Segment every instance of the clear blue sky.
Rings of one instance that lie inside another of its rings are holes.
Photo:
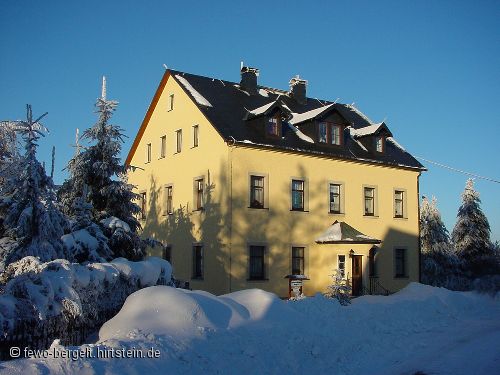
[[[123,148],[125,157],[163,73],[162,63],[179,70],[238,82],[240,60],[261,70],[259,82],[269,86],[286,89],[290,78],[297,74],[309,81],[308,92],[310,96],[355,104],[374,121],[386,120],[396,139],[413,154],[499,180],[500,91],[500,1],[281,1],[277,2],[237,1],[47,1],[5,0],[0,2],[0,119],[19,119],[25,115],[25,103],[32,103],[35,114],[49,111],[45,124],[52,133],[41,141],[39,157],[49,163],[52,144],[57,146],[55,182],[60,184],[66,175],[61,170],[73,152],[71,148],[76,128],[85,129],[94,123],[93,105],[100,92],[101,75],[106,75],[108,80],[108,97],[119,100],[120,104],[114,122],[122,126],[129,138]],[[421,178],[421,194],[435,195],[448,228],[452,229],[467,176],[426,164],[429,169]],[[500,184],[476,180],[476,187],[480,191],[484,210],[490,221],[493,239],[500,240]]]

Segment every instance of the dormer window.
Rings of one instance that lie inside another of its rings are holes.
[[[320,143],[325,143],[335,145],[342,145],[342,125],[325,122],[320,122],[318,126],[318,139]]]
[[[267,127],[267,134],[271,136],[276,136],[276,137],[280,135],[279,129],[281,124],[281,118],[278,114],[274,116],[268,118]]]
[[[384,152],[384,144],[385,138],[382,136],[376,136],[375,139],[376,151],[382,153]]]

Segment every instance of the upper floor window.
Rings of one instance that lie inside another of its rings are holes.
[[[327,122],[320,122],[318,126],[319,136],[318,134],[318,139],[320,143],[328,143],[334,145],[342,145],[342,125],[338,124],[335,124]]]
[[[279,128],[281,124],[281,119],[279,115],[277,115],[272,117],[268,118],[267,127],[267,134],[273,136],[279,136],[280,134]]]
[[[403,218],[404,216],[404,191],[399,190],[395,190],[394,195],[394,217],[399,218]]]
[[[182,148],[182,130],[180,129],[176,131],[176,152],[179,153],[181,152]]]
[[[395,273],[395,277],[398,278],[406,277],[408,276],[407,271],[407,258],[406,249],[402,248],[396,248],[394,251]]]
[[[304,247],[292,247],[292,275],[304,275],[305,271],[304,266]]]
[[[152,147],[151,143],[148,143],[146,147],[146,163],[152,162],[151,161]]]
[[[249,251],[250,252],[249,257],[249,279],[254,280],[263,280],[265,277],[265,257],[264,259],[265,251],[265,246],[250,246]]]
[[[195,181],[195,210],[199,210],[203,209],[204,205],[204,198],[203,200],[204,192],[204,180],[202,179],[198,179],[196,180]]]
[[[304,181],[302,180],[292,180],[292,210],[304,210]]]
[[[199,143],[199,125],[194,125],[193,128],[193,147],[198,147]]]
[[[384,137],[382,136],[377,136],[375,137],[376,151],[381,153],[384,152]]]
[[[166,208],[165,206],[166,214],[169,214],[167,215],[173,214],[173,186],[168,186],[165,188],[166,200]]]
[[[364,187],[364,215],[367,216],[374,216],[375,212],[375,188],[368,187]]]
[[[341,185],[332,183],[330,184],[329,185],[329,199],[330,213],[341,213]]]
[[[203,270],[204,266],[203,261],[203,246],[198,244],[197,245],[193,245],[193,279],[203,279]]]
[[[264,208],[264,176],[250,176],[250,207],[255,208]]]
[[[166,154],[166,135],[165,135],[160,138],[160,158],[165,158]]]
[[[141,216],[139,217],[143,220],[146,219],[146,192],[141,192],[140,195],[140,209],[141,209],[140,214]]]
[[[170,94],[169,99],[168,110],[170,111],[174,109],[174,94]]]

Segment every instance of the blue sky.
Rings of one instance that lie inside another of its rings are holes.
[[[164,71],[162,63],[179,70],[238,82],[240,61],[261,69],[260,84],[286,89],[290,78],[297,74],[309,81],[308,96],[353,103],[374,121],[385,120],[397,140],[412,154],[500,180],[498,145],[500,130],[500,2],[496,1],[278,1],[274,2],[198,1],[47,1],[5,0],[0,3],[0,119],[19,119],[25,115],[25,103],[32,103],[35,114],[49,112],[45,122],[51,133],[40,142],[39,157],[49,163],[52,144],[56,146],[56,184],[66,178],[62,169],[70,157],[76,128],[85,129],[94,123],[93,105],[100,92],[100,81],[103,74],[108,77],[108,97],[121,102],[113,122],[123,127],[128,138],[124,147],[125,157]],[[453,226],[467,176],[425,163],[429,170],[421,177],[421,194],[438,197],[438,204],[449,231]],[[500,240],[500,184],[476,179],[476,189],[480,191],[484,210],[490,220],[493,240]]]

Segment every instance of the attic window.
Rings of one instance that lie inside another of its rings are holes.
[[[376,151],[382,153],[384,152],[385,147],[384,143],[385,139],[383,136],[376,136],[375,139]]]
[[[318,126],[318,139],[320,143],[325,143],[335,145],[342,145],[342,125],[338,124],[334,124],[329,122],[320,122]]]
[[[267,128],[267,134],[271,136],[279,136],[280,134],[279,130],[281,123],[281,117],[278,115],[276,115],[269,118],[268,117]]]
[[[174,109],[174,94],[170,94],[169,99],[168,110],[171,111]]]

